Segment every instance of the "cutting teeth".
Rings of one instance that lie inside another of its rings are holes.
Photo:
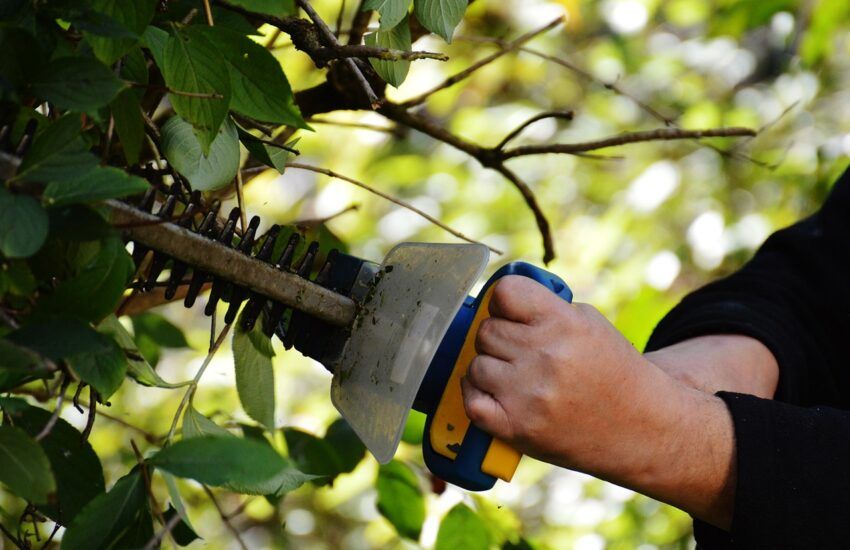
[[[218,219],[220,204],[217,200],[204,209],[199,192],[192,192],[181,213],[175,218],[178,203],[185,202],[178,185],[173,185],[170,193],[165,196],[155,215],[165,223],[173,223],[265,263],[272,264],[277,269],[295,274],[309,280],[318,256],[319,246],[317,241],[310,242],[305,253],[296,259],[296,251],[303,239],[296,233],[292,234],[275,262],[272,257],[282,227],[275,225],[262,236],[256,234],[262,220],[257,216],[253,216],[242,234],[236,229],[242,214],[239,208],[233,208],[224,222]],[[185,307],[192,308],[201,291],[211,282],[210,291],[204,310],[205,315],[212,316],[220,300],[229,303],[224,319],[227,324],[234,322],[243,303],[241,322],[245,330],[252,330],[260,315],[264,315],[264,332],[270,337],[277,333],[287,348],[292,347],[295,330],[287,306],[251,290],[192,267],[184,262],[154,250],[144,280],[136,286],[143,293],[163,284],[157,282],[167,267],[171,270],[165,288],[165,299],[172,300],[181,286],[189,285],[183,300]],[[324,285],[337,251],[331,249],[314,282]],[[151,213],[156,205],[156,191],[151,187],[138,204],[140,210]],[[151,249],[135,241],[132,254],[135,264],[140,267]],[[197,217],[201,221],[196,225]]]

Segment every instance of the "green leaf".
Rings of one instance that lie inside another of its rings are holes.
[[[21,429],[5,425],[0,427],[0,482],[4,483],[15,494],[31,502],[38,504],[48,503],[50,497],[56,490],[56,483],[47,457],[42,448]]]
[[[135,549],[142,548],[154,537],[153,520],[147,501],[139,510],[135,517],[119,539],[113,546],[115,548],[120,548]]]
[[[411,410],[408,416],[402,435],[402,441],[410,444],[417,445],[422,444],[425,426],[426,415],[416,410]]]
[[[405,18],[402,23],[387,31],[380,31],[366,35],[364,38],[367,45],[399,50],[409,51],[411,47],[411,39],[410,30]],[[370,59],[370,62],[378,74],[390,85],[397,87],[404,81],[409,71],[410,61],[392,61],[376,59]]]
[[[293,428],[285,428],[284,433],[290,457],[298,467],[302,471],[329,479],[323,479],[317,484],[322,485],[329,484],[344,468],[341,458],[334,448],[326,441],[306,432]]]
[[[362,442],[350,426],[343,418],[339,418],[330,425],[326,433],[324,438],[337,453],[340,459],[342,467],[340,473],[348,473],[354,470],[366,454],[366,449]]]
[[[262,121],[284,124],[295,127],[309,129],[294,101],[292,90],[279,62],[268,50],[246,36],[225,28],[204,26],[197,29],[216,45],[226,61],[230,77],[232,97],[230,107],[243,115]]]
[[[50,359],[57,361],[76,355],[96,351],[101,347],[104,336],[99,334],[85,323],[74,317],[57,316],[53,318],[41,319],[27,324],[7,335],[7,339],[15,344],[28,348]],[[44,335],[51,335],[47,339]]]
[[[153,367],[158,363],[160,355],[160,347],[171,348],[187,348],[188,344],[181,330],[159,314],[145,312],[132,318],[135,341],[141,354]]]
[[[469,507],[461,503],[452,508],[443,519],[439,529],[435,546],[435,550],[453,550],[459,548],[474,550],[487,550],[490,546],[490,533],[484,521]]]
[[[231,3],[244,8],[252,12],[277,16],[294,15],[296,11],[294,0],[232,0]]]
[[[13,388],[28,378],[47,376],[50,372],[44,362],[35,352],[4,338],[0,338],[0,392]]]
[[[42,68],[33,76],[32,87],[37,96],[64,109],[83,112],[93,112],[109,103],[124,86],[107,66],[92,58],[80,57],[65,57],[53,60]]]
[[[92,50],[96,57],[109,66],[122,56],[138,42],[139,37],[153,17],[156,4],[156,0],[92,0],[91,5],[92,9],[111,18],[131,33],[129,37],[120,37],[110,38],[86,33],[86,40],[91,44]]]
[[[252,418],[270,429],[274,428],[275,399],[274,390],[274,374],[271,359],[274,355],[270,339],[263,333],[262,322],[258,322],[250,332],[245,332],[242,328],[241,318],[236,324],[232,342],[237,392],[244,410]]]
[[[181,519],[177,521],[176,525],[171,531],[174,541],[180,546],[186,546],[190,544],[194,541],[200,538],[194,530],[183,520],[181,515]],[[164,514],[164,518],[167,523],[171,521],[175,514],[179,513],[173,506],[169,506],[168,510]]]
[[[111,336],[122,349],[128,360],[128,374],[142,385],[163,388],[176,388],[190,384],[189,381],[178,383],[170,383],[162,379],[159,375],[140,353],[132,337],[120,322],[115,315],[108,315],[98,326],[98,331]]]
[[[272,145],[254,136],[237,125],[239,139],[253,157],[268,166],[276,169],[281,174],[285,172],[287,162],[292,154],[292,152],[282,147],[276,145]],[[298,138],[287,143],[287,147],[292,148],[298,140]]]
[[[161,68],[165,65],[165,57],[164,53],[166,44],[169,38],[169,34],[164,30],[151,25],[147,27],[142,35],[142,43],[150,52],[157,66]]]
[[[416,475],[409,467],[398,461],[394,460],[386,464],[380,466],[376,486],[378,497],[377,506],[380,513],[390,521],[400,535],[414,540],[418,540],[425,517],[425,503]]]
[[[230,184],[233,180],[239,167],[240,154],[238,136],[235,124],[228,118],[221,128],[218,135],[209,148],[208,154],[204,154],[203,149],[192,129],[191,125],[179,117],[175,116],[168,120],[162,128],[162,149],[165,156],[175,169],[188,179],[194,190],[214,190]]]
[[[171,499],[171,505],[181,517],[182,523],[194,532],[194,528],[189,518],[182,498],[177,485],[176,478],[168,472],[159,472],[165,481],[168,492]]]
[[[86,353],[72,356],[66,359],[69,366],[82,380],[90,385],[99,393],[102,400],[108,399],[122,384],[127,370],[127,359],[123,351],[113,339],[102,334],[98,334],[100,341],[99,347]]]
[[[138,163],[144,137],[144,123],[140,104],[133,89],[128,89],[119,93],[110,105],[116,131],[123,150],[124,157],[129,166]]]
[[[147,507],[144,484],[141,474],[137,469],[117,481],[109,492],[98,496],[88,503],[70,524],[62,539],[61,550],[85,550],[114,547],[121,538],[135,523],[140,512]]]
[[[273,494],[288,491],[312,478],[295,469],[268,445],[255,440],[236,437],[217,437],[205,436],[184,439],[158,452],[150,461],[154,465],[177,476],[191,479],[214,486],[226,486],[234,490],[248,494]]]
[[[219,426],[205,416],[200,413],[190,404],[186,409],[183,417],[182,430],[182,435],[184,439],[209,436],[220,437],[236,437],[224,428]]]
[[[456,26],[460,23],[468,4],[468,0],[414,0],[414,13],[419,22],[428,30],[442,37],[447,43],[451,43],[453,33]]]
[[[184,32],[177,32],[169,37],[163,52],[163,63],[160,67],[166,84],[171,91],[186,92],[192,94],[205,94],[211,97],[192,97],[175,93],[169,93],[170,102],[177,114],[193,126],[203,153],[215,156],[211,151],[211,146],[220,134],[219,130],[227,114],[231,97],[231,85],[227,71],[222,70],[225,62],[216,45],[207,38],[205,32],[192,25]],[[218,98],[210,96],[217,94]]]
[[[146,180],[129,174],[123,170],[112,167],[99,167],[76,180],[60,182],[51,182],[43,192],[42,199],[48,206],[61,206],[69,204],[93,202],[106,199],[123,197],[141,193],[148,189],[149,185]]]
[[[376,10],[380,15],[380,31],[387,31],[393,28],[397,25],[408,15],[408,11],[412,0],[367,0],[363,3],[362,10]]]
[[[81,124],[79,115],[69,114],[46,127],[35,139],[30,149],[22,161],[15,178],[27,181],[37,181],[44,182],[73,180],[93,170],[98,164],[98,159],[88,151],[88,147],[81,136]]]
[[[89,321],[98,322],[115,309],[129,280],[136,269],[120,238],[112,237],[93,244],[90,257],[81,258],[75,274],[70,278],[62,282],[51,292],[43,297],[36,305],[36,312],[41,315],[66,314],[78,317]]]
[[[89,501],[105,492],[103,473],[100,461],[88,441],[83,441],[80,432],[60,417],[53,426],[48,435],[41,440],[40,444],[48,459],[56,480],[58,502],[39,505],[39,510],[55,521],[67,526]],[[30,437],[38,435],[50,420],[52,413],[41,408],[24,405],[6,413],[11,416],[15,426],[24,430]]]
[[[49,230],[48,216],[37,200],[30,196],[9,193],[4,187],[0,186],[0,253],[7,258],[24,258],[29,257],[36,253],[45,242]]]

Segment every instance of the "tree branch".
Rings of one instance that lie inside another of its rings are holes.
[[[538,121],[549,118],[555,118],[563,120],[572,120],[574,116],[574,112],[571,110],[566,111],[550,111],[541,113],[530,118],[518,126],[503,138],[495,148],[499,150],[504,149],[505,145],[516,137],[529,126]]]
[[[501,159],[506,160],[522,156],[554,153],[561,154],[572,154],[588,152],[609,147],[639,142],[690,139],[697,139],[711,137],[731,137],[752,136],[757,135],[755,131],[749,128],[729,127],[712,129],[690,130],[675,128],[664,128],[646,131],[629,132],[597,140],[567,144],[550,144],[521,146],[506,150],[501,153]]]
[[[364,92],[369,104],[373,110],[378,108],[381,102],[370,84],[352,58],[348,57],[343,60],[355,78]],[[313,8],[308,0],[296,0],[297,4],[303,9],[314,23],[325,41],[334,46],[339,46],[336,36]]]
[[[242,550],[248,550],[248,549],[239,532],[231,522],[232,516],[225,514],[212,491],[207,485],[202,484],[203,489],[213,504],[226,527],[229,529],[236,539]]]
[[[446,225],[442,222],[418,208],[409,203],[378,190],[362,182],[327,169],[319,167],[297,163],[287,163],[286,166],[288,167],[306,170],[322,174],[348,182],[417,214],[433,224],[441,228],[459,238],[470,243],[483,244]],[[501,250],[488,246],[490,250],[497,254],[504,254]]]
[[[511,42],[506,43],[504,47],[498,51],[482,59],[463,70],[449,77],[441,83],[425,92],[401,103],[404,108],[410,108],[424,103],[430,96],[459,82],[467,78],[476,71],[508,53],[516,49],[536,36],[553,28],[563,23],[565,17],[561,16],[539,28],[522,35]]]

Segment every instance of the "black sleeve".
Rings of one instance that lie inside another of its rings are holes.
[[[758,339],[770,349],[779,363],[780,377],[775,401],[722,392],[718,393],[731,412],[735,429],[738,474],[731,536],[698,522],[694,525],[698,543],[704,548],[800,548],[845,546],[850,535],[850,412],[841,409],[850,409],[850,169],[837,182],[820,212],[771,236],[748,264],[731,276],[708,285],[687,296],[657,326],[646,347],[649,352],[689,338],[710,334],[744,334]]]

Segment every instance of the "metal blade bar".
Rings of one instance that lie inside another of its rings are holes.
[[[342,327],[351,325],[356,314],[356,303],[348,297],[338,294],[293,273],[277,270],[272,266],[171,223],[165,223],[159,218],[116,200],[106,200],[105,204],[112,210],[111,220],[113,225],[120,227],[125,236],[152,249],[173,257],[191,266],[253,291],[333,325]]]

